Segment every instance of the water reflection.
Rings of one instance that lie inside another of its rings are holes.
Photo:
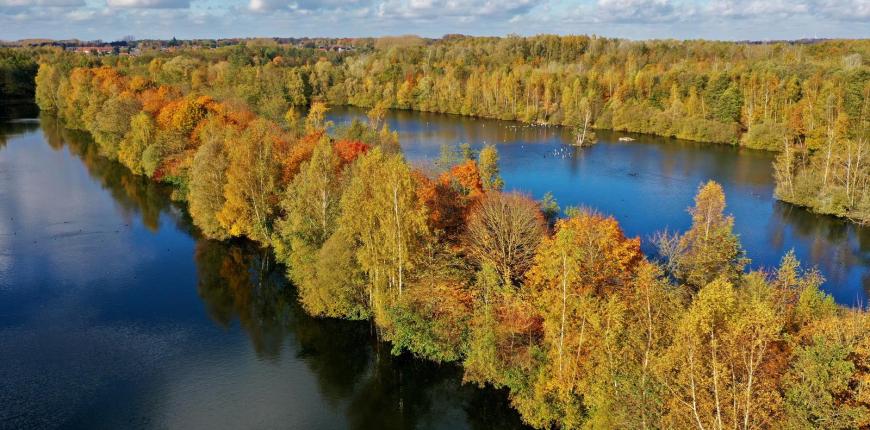
[[[372,335],[368,323],[310,318],[298,305],[295,292],[269,251],[245,241],[216,242],[200,238],[179,204],[170,199],[170,189],[131,174],[120,165],[100,157],[88,136],[64,129],[55,118],[43,116],[28,128],[0,123],[0,134],[8,143],[0,149],[0,269],[0,342],[4,350],[0,368],[0,427],[81,428],[233,428],[256,425],[266,428],[522,428],[517,414],[508,406],[506,393],[461,384],[461,368],[417,360],[409,356],[394,357]]]
[[[152,183],[103,158],[86,135],[64,129],[56,119],[44,115],[38,120],[17,120],[0,125],[0,311],[0,380],[0,427],[85,428],[230,428],[254,424],[270,428],[521,428],[505,393],[461,385],[461,368],[389,355],[389,349],[375,340],[367,323],[309,318],[297,304],[294,290],[269,252],[245,241],[217,242],[201,239],[168,188]],[[690,204],[696,184],[711,177],[723,183],[743,241],[757,265],[773,265],[791,247],[806,264],[818,265],[828,279],[826,287],[841,303],[851,304],[866,298],[870,236],[867,229],[771,200],[770,154],[641,136],[636,143],[620,143],[616,134],[600,133],[601,144],[580,151],[564,144],[569,137],[563,129],[520,127],[516,124],[409,112],[392,112],[388,120],[400,131],[408,158],[422,162],[437,155],[441,142],[498,143],[507,185],[538,197],[552,190],[562,205],[587,204],[617,216],[630,235],[644,236],[663,227],[684,229],[690,223],[684,209]],[[33,113],[29,107],[1,110],[8,118]]]
[[[119,163],[110,160],[100,155],[98,147],[85,132],[64,128],[62,122],[53,115],[41,114],[37,127],[41,127],[44,139],[52,149],[60,151],[66,148],[82,162],[90,177],[97,181],[103,189],[109,192],[121,211],[123,217],[128,220],[134,216],[140,217],[143,225],[153,232],[160,229],[160,216],[162,212],[170,212],[178,227],[194,235],[192,224],[184,215],[184,210],[180,204],[172,202],[170,198],[171,188],[152,181],[145,177],[132,174],[129,170]]]
[[[284,342],[291,342],[295,357],[304,361],[311,372],[316,375],[321,394],[335,408],[345,405],[350,428],[370,429],[445,428],[521,428],[517,415],[509,408],[505,393],[483,390],[461,384],[462,370],[453,365],[439,365],[407,356],[394,357],[389,354],[389,346],[376,342],[367,323],[327,319],[317,319],[307,316],[298,304],[292,287],[288,285],[269,253],[249,243],[231,243],[202,240],[197,243],[196,258],[199,277],[198,291],[210,315],[220,326],[229,327],[236,319],[248,335],[258,356],[268,361],[280,361]]]
[[[16,136],[39,129],[39,122],[34,119],[38,114],[38,109],[35,105],[27,103],[8,104],[0,102],[0,123],[3,123],[0,127],[0,151],[5,147],[9,139]]]

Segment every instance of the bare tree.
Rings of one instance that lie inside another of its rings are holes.
[[[531,266],[535,252],[546,230],[545,221],[538,206],[532,199],[517,193],[507,193],[491,192],[473,209],[468,222],[467,247],[470,255],[480,263],[492,265],[497,271],[506,285],[513,285]]]

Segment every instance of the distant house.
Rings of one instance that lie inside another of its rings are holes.
[[[74,52],[93,55],[110,54],[114,52],[114,48],[111,46],[85,46],[83,47],[73,47],[70,49]]]

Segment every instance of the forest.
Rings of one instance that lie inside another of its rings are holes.
[[[173,186],[173,199],[186,202],[192,221],[208,239],[243,237],[273,249],[295,285],[302,308],[319,317],[368,320],[396,354],[406,351],[437,362],[461,362],[468,383],[505,388],[524,421],[537,428],[861,428],[870,426],[870,315],[864,310],[839,306],[819,288],[825,280],[816,270],[803,268],[791,252],[777,268],[750,270],[721,186],[714,182],[699,184],[688,231],[656,236],[659,256],[645,256],[639,238],[626,237],[615,218],[584,207],[560,209],[553,199],[538,200],[503,190],[496,147],[459,151],[433,166],[412,166],[403,159],[397,136],[383,120],[385,108],[400,107],[578,126],[585,121],[603,127],[757,146],[772,134],[771,150],[783,145],[776,166],[779,196],[827,212],[820,202],[838,201],[856,219],[867,202],[864,151],[867,135],[867,41],[829,42],[816,45],[755,45],[708,42],[627,42],[596,37],[545,37],[493,39],[452,37],[432,43],[411,38],[395,39],[362,56],[265,45],[126,57],[90,57],[57,52],[42,55],[36,81],[36,100],[42,110],[57,116],[67,128],[89,132],[101,155],[119,162],[132,172]],[[336,127],[325,120],[330,104],[371,106],[367,120]]]
[[[381,109],[394,108],[447,113],[564,126],[576,130],[578,142],[594,140],[593,128],[645,133],[706,142],[716,142],[778,152],[780,156],[774,166],[778,199],[862,223],[870,222],[870,170],[867,163],[870,116],[870,43],[866,40],[836,40],[805,44],[797,43],[756,44],[702,41],[632,41],[583,36],[551,36],[490,38],[446,36],[438,41],[413,37],[384,38],[362,44],[356,52],[336,52],[282,45],[269,40],[251,40],[247,44],[211,49],[192,49],[169,52],[148,51],[137,57],[107,57],[98,61],[162,83],[231,103],[242,103],[259,116],[287,125],[284,117],[290,107],[305,107],[313,101]]]
[[[390,107],[562,125],[576,129],[579,135],[591,127],[653,134],[709,142],[721,142],[782,153],[776,164],[777,198],[821,212],[864,222],[870,221],[870,195],[868,191],[868,128],[870,124],[870,41],[830,41],[814,44],[750,44],[698,41],[629,41],[605,38],[541,36],[529,38],[447,38],[431,44],[377,50],[374,54],[349,58],[334,76],[333,91],[324,95],[333,103],[372,106],[382,102]]]
[[[35,90],[35,83],[34,79],[38,68],[37,60],[34,51],[0,48],[0,99],[4,100],[17,99],[29,99],[33,98]]]

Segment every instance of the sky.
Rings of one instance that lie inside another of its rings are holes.
[[[139,39],[154,38],[303,37],[353,37],[416,34],[432,38],[452,33],[475,35],[591,34],[632,39],[670,38],[681,39],[763,40],[813,38],[870,38],[870,0],[390,0],[0,0],[0,39],[42,38],[96,40],[116,40],[129,36]]]

